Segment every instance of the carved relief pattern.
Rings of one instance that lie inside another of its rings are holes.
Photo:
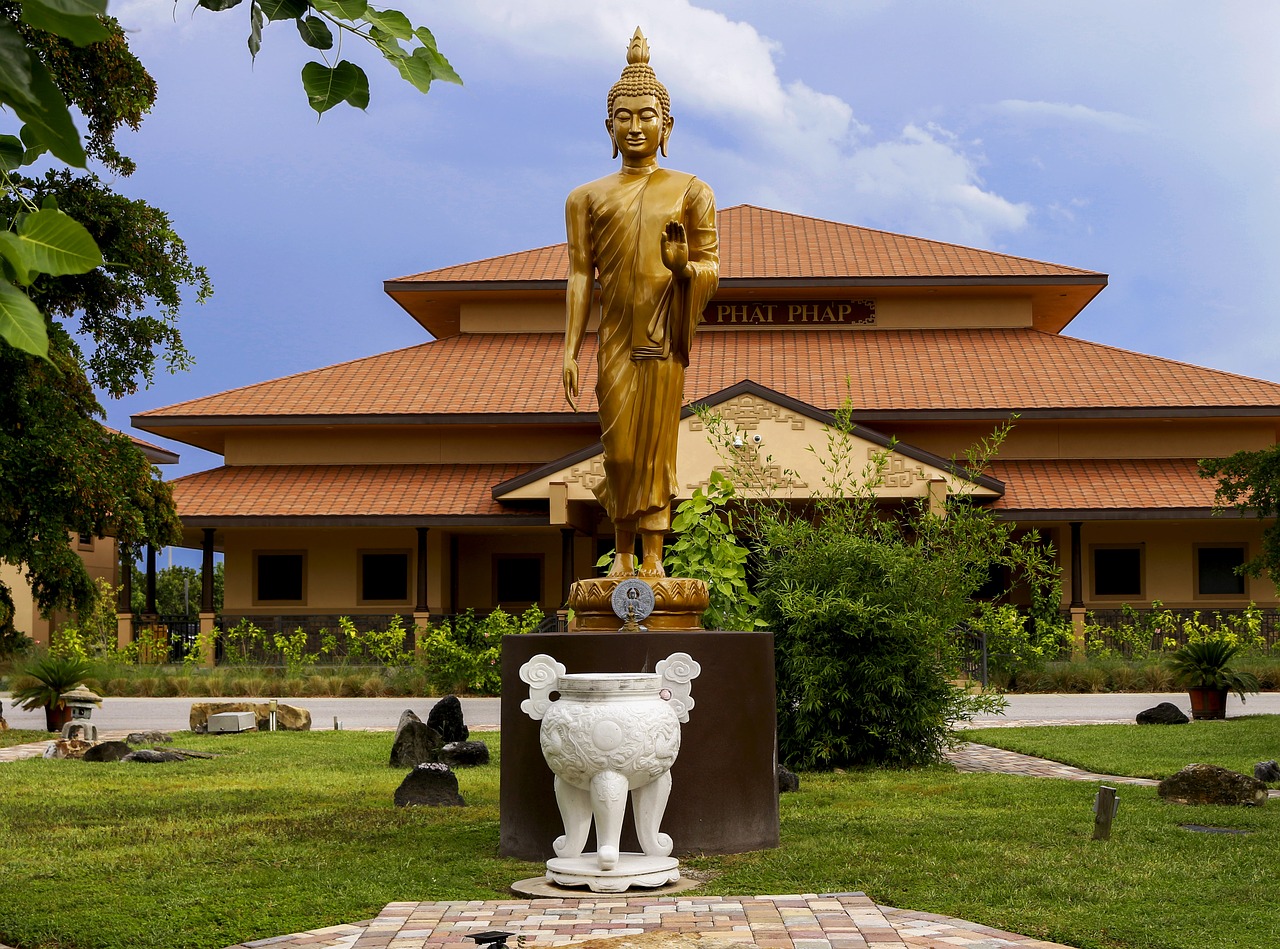
[[[545,713],[540,731],[540,744],[544,757],[554,774],[575,787],[590,789],[593,777],[603,771],[613,771],[624,777],[631,789],[645,785],[669,770],[680,749],[680,728],[676,710],[654,693],[646,699],[637,697],[634,701],[587,702],[559,699]]]
[[[700,675],[701,667],[688,653],[675,653],[655,664],[655,670],[667,684],[668,701],[676,712],[680,723],[689,722],[689,713],[696,703],[690,694],[692,680]]]
[[[535,720],[541,720],[552,703],[549,696],[552,691],[556,690],[560,676],[565,674],[566,667],[547,654],[537,654],[521,666],[520,673],[521,680],[530,686],[529,698],[521,702],[521,710]]]
[[[605,474],[602,457],[596,455],[586,464],[573,467],[570,472],[563,480],[567,483],[579,483],[588,490],[592,490],[604,480]]]
[[[698,579],[669,577],[647,581],[653,589],[655,603],[653,613],[696,611],[701,613],[709,604],[709,593],[704,582]],[[588,580],[575,581],[571,586],[569,604],[576,612],[613,614],[612,592],[622,580],[611,578],[593,578]]]
[[[741,395],[717,406],[715,411],[724,421],[734,428],[743,431],[755,431],[763,420],[790,424],[790,428],[797,431],[805,430],[807,419],[803,416],[751,395]],[[689,419],[691,431],[702,431],[704,427],[700,418],[695,415]]]
[[[895,453],[891,453],[888,457],[888,461],[883,471],[883,483],[885,487],[900,488],[909,488],[917,481],[929,481],[928,477],[922,466],[907,459]],[[868,447],[867,452],[868,459],[873,465],[877,458],[883,454],[883,449],[876,447]]]

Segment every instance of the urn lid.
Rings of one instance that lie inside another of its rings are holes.
[[[659,691],[663,684],[662,676],[657,673],[582,673],[580,674],[563,674],[558,677],[557,689],[561,692],[604,694],[651,692]]]

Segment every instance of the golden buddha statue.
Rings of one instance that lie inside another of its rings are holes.
[[[671,503],[676,494],[676,451],[685,373],[692,341],[703,310],[717,289],[719,261],[715,203],[710,187],[692,175],[658,167],[657,154],[665,151],[673,124],[668,93],[649,65],[648,43],[637,27],[627,54],[628,64],[609,93],[606,126],[613,141],[613,157],[622,156],[622,167],[614,173],[574,189],[566,201],[566,223],[570,261],[563,380],[566,396],[576,412],[578,360],[591,309],[594,279],[599,279],[601,296],[596,394],[602,432],[604,479],[594,490],[616,528],[616,555],[609,577],[663,578],[662,549],[671,520]],[[639,535],[643,559],[636,570],[635,540]]]

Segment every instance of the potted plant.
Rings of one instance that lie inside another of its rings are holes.
[[[1194,720],[1212,720],[1225,718],[1226,700],[1228,692],[1234,692],[1245,702],[1246,693],[1257,693],[1259,689],[1258,679],[1252,674],[1231,668],[1230,662],[1240,651],[1241,647],[1220,638],[1211,638],[1185,644],[1168,659],[1176,681],[1188,688]]]
[[[90,663],[84,659],[77,657],[46,655],[25,666],[16,679],[11,699],[26,710],[44,707],[47,731],[59,731],[70,719],[70,710],[60,698],[63,692],[68,692],[84,682],[90,677],[92,670]]]

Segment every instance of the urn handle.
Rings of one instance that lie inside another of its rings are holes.
[[[558,688],[559,677],[565,674],[567,668],[548,654],[539,654],[534,656],[521,666],[519,674],[522,681],[529,685],[529,699],[522,701],[520,709],[535,721],[541,720],[552,703],[549,697],[550,693]]]
[[[655,664],[655,671],[662,676],[666,689],[670,694],[669,702],[676,712],[681,723],[688,723],[689,713],[696,703],[690,694],[692,679],[697,678],[701,671],[700,665],[688,653],[675,653]]]

